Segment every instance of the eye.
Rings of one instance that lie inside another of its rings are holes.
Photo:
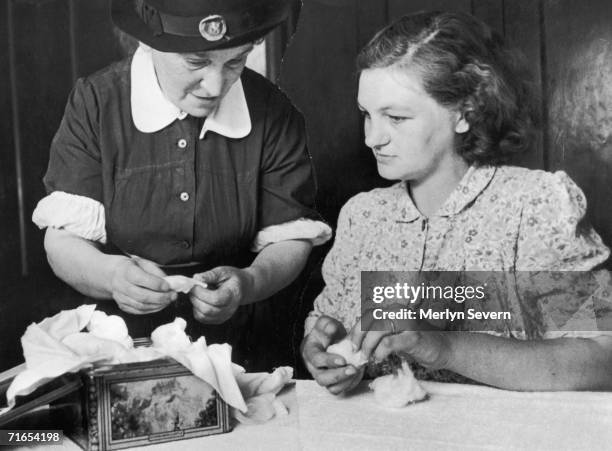
[[[189,69],[195,70],[200,69],[207,66],[211,64],[210,60],[191,60],[187,59],[189,60],[185,60],[186,64]]]
[[[232,67],[238,67],[242,65],[245,61],[246,60],[246,56],[244,57],[238,58],[230,60],[226,63],[227,66]]]
[[[387,115],[387,116],[392,123],[395,124],[399,124],[403,122],[408,119],[410,118],[402,116]]]

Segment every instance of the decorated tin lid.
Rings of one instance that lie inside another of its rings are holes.
[[[180,53],[195,52],[235,47],[257,40],[287,19],[291,6],[291,0],[112,0],[112,19],[117,27],[142,42],[159,51]]]

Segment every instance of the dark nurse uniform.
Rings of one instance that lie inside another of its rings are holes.
[[[137,255],[163,265],[199,264],[177,270],[163,268],[169,273],[193,274],[220,265],[247,266],[256,255],[248,250],[257,232],[265,227],[302,218],[320,219],[314,208],[315,189],[303,118],[276,86],[255,72],[245,69],[241,77],[252,125],[251,133],[240,139],[231,139],[211,131],[199,140],[203,119],[187,116],[154,133],[142,133],[135,128],[130,107],[130,62],[129,58],[77,82],[69,100],[61,125],[52,143],[49,166],[44,181],[48,193],[58,191],[89,197],[104,205],[107,237],[106,252]],[[203,325],[194,320],[189,300],[184,297],[161,312],[150,315],[131,315],[120,311],[114,302],[98,302],[99,308],[125,317],[132,336],[146,336],[158,325],[182,315],[188,322],[188,332],[195,338],[204,334],[209,342],[220,341],[231,342],[244,361],[258,339],[259,330],[252,317],[263,317],[254,310],[265,309],[265,302],[241,307],[232,319],[220,326]]]

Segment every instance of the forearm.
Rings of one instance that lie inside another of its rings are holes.
[[[599,339],[565,338],[549,340],[525,341],[504,338],[480,333],[454,332],[445,334],[449,341],[448,361],[444,367],[477,381],[501,388],[515,390],[612,390],[612,337],[603,337]]]
[[[45,248],[50,266],[58,277],[78,291],[88,296],[98,299],[112,299],[111,286],[113,271],[121,261],[130,258],[123,256],[105,254],[98,249],[94,243],[62,230],[48,228],[45,235]]]
[[[312,246],[310,242],[303,240],[289,240],[271,244],[263,249],[258,255],[250,266],[245,270],[252,276],[253,284],[253,295],[248,297],[247,303],[258,301],[269,297],[288,285],[296,278],[305,265],[311,250]]]

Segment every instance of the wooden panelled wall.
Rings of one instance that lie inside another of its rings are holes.
[[[74,307],[81,297],[55,278],[47,264],[43,247],[43,234],[30,220],[35,205],[45,194],[42,179],[47,166],[50,142],[59,125],[67,98],[76,78],[99,69],[121,56],[121,50],[113,33],[108,11],[109,0],[5,0],[0,3],[0,266],[0,331],[0,371],[22,361],[19,339],[28,324],[65,308]]]
[[[2,2],[0,8],[0,87],[0,201],[0,252],[2,266],[1,287],[11,285],[26,275],[47,271],[42,242],[43,234],[31,223],[31,215],[36,203],[45,195],[42,180],[47,165],[49,145],[61,119],[66,100],[76,78],[95,71],[122,55],[111,28],[107,0],[9,0]]]
[[[612,2],[608,0],[586,0],[579,2],[565,0],[305,0],[297,32],[286,54],[282,75],[282,86],[306,116],[311,150],[317,171],[320,191],[319,206],[329,220],[335,221],[340,207],[351,195],[384,183],[376,174],[375,161],[363,143],[362,125],[356,106],[357,79],[354,73],[354,61],[358,50],[380,28],[400,15],[423,10],[442,10],[461,11],[474,14],[502,33],[508,42],[523,51],[530,65],[541,95],[543,129],[536,150],[515,163],[534,168],[567,171],[587,195],[590,219],[607,244],[612,245],[612,66]]]

